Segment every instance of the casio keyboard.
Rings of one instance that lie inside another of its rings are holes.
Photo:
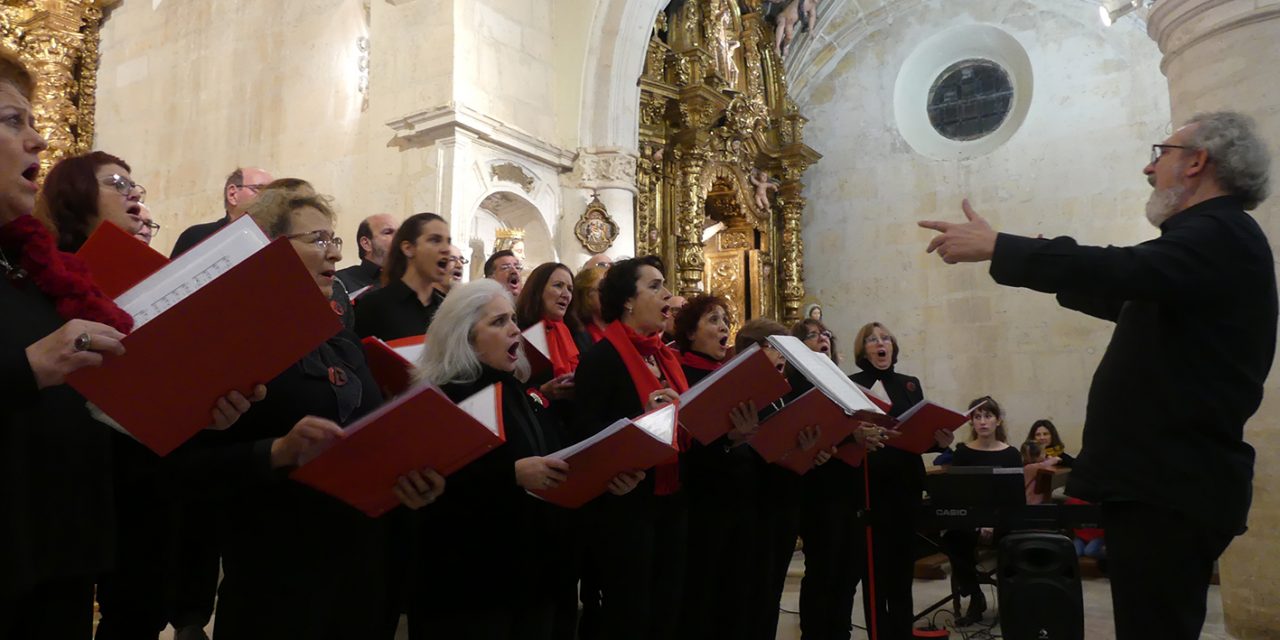
[[[1096,505],[1066,505],[1056,504],[1026,505],[1025,500],[1025,477],[1022,468],[973,467],[952,467],[943,472],[926,476],[926,489],[930,497],[923,502],[918,524],[924,529],[941,529],[991,527],[1009,530],[1029,529],[1050,530],[1100,527],[1100,508]]]

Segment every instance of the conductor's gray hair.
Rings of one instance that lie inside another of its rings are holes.
[[[1216,164],[1216,177],[1222,189],[1244,200],[1244,210],[1253,210],[1269,196],[1269,183],[1270,154],[1264,141],[1258,136],[1254,119],[1241,113],[1225,111],[1195,114],[1186,124],[1194,126],[1189,135],[1188,146],[1206,150],[1210,159]]]
[[[473,346],[476,325],[483,320],[484,307],[495,299],[500,299],[510,304],[511,296],[507,289],[495,280],[482,279],[460,285],[450,291],[433,318],[419,365],[417,378],[437,385],[474,382],[482,374],[482,366]],[[529,365],[522,352],[515,371],[518,378],[527,378]]]

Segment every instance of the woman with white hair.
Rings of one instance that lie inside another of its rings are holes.
[[[570,470],[564,461],[546,456],[568,444],[559,421],[532,401],[517,376],[525,377],[528,365],[521,351],[521,336],[509,291],[495,280],[483,279],[454,288],[437,310],[420,364],[420,377],[439,386],[456,403],[494,384],[501,384],[502,420],[507,441],[449,477],[449,492],[430,510],[422,512],[412,574],[417,580],[410,606],[410,638],[493,639],[550,639],[558,636],[555,629],[572,629],[572,620],[556,620],[555,602],[574,591],[569,511],[531,497],[526,491],[556,487]]]

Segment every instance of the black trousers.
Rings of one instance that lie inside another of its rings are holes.
[[[805,574],[801,584],[800,603],[800,626],[803,640],[849,640],[852,628],[853,603],[859,577],[864,573],[866,562],[865,526],[860,517],[862,484],[859,478],[862,471],[834,461],[809,473],[801,514],[800,529],[805,560]]]
[[[864,576],[863,587],[864,610],[868,629],[872,629],[872,611],[875,615],[875,635],[867,634],[879,640],[908,640],[912,637],[914,616],[912,587],[914,578],[915,546],[918,514],[921,502],[921,489],[910,468],[903,469],[896,477],[874,471],[877,457],[872,456],[871,497],[869,516],[872,530],[871,541],[874,570],[874,606],[871,600],[872,591],[867,584],[869,576]]]
[[[691,640],[743,640],[761,624],[757,613],[766,600],[769,572],[765,533],[761,520],[759,502],[754,495],[733,494],[732,490],[697,490],[690,488],[689,495],[687,566],[679,637]]]
[[[1214,564],[1234,536],[1208,527],[1182,514],[1163,507],[1134,502],[1109,502],[1102,505],[1102,522],[1105,534],[1117,640],[1133,640],[1151,637],[1153,616],[1158,614],[1160,637],[1172,640],[1193,640],[1199,637],[1205,617],[1207,592]]]
[[[94,587],[91,579],[86,578],[81,580],[67,580],[44,584],[18,594],[0,596],[0,640],[86,640],[92,636]]]
[[[962,596],[971,596],[979,589],[977,569],[977,554],[976,550],[979,539],[979,533],[972,529],[955,529],[944,532],[942,536],[943,547],[951,565],[952,577],[956,592]]]
[[[117,530],[114,568],[99,578],[97,588],[100,617],[95,636],[98,640],[154,640],[166,626],[165,587],[170,539],[169,518],[171,514],[167,493],[161,490],[159,471],[160,459],[141,445],[123,436],[118,436],[112,445],[117,462],[113,475]]]
[[[786,577],[795,552],[796,541],[799,535],[801,514],[800,495],[798,491],[791,495],[778,495],[767,497],[762,506],[764,524],[767,572],[757,631],[752,632],[748,637],[754,640],[772,640],[776,637],[780,610],[780,600],[785,588]]]
[[[591,510],[585,514],[591,539],[587,541],[589,560],[598,568],[602,600],[601,604],[600,637],[610,640],[668,640],[676,636],[683,593],[687,523],[687,502],[682,492],[671,496],[633,495],[648,488],[643,486],[624,497],[605,495],[587,508]]]
[[[202,498],[173,498],[171,502],[171,530],[168,555],[170,571],[166,583],[166,607],[168,620],[177,629],[189,626],[206,627],[213,613],[219,581],[221,553],[219,542],[220,505],[216,501]]]

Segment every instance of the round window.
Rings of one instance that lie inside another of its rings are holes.
[[[986,59],[968,59],[956,63],[945,69],[934,82],[928,93],[927,110],[930,123],[937,132],[950,140],[961,141],[977,140],[997,130],[1009,115],[1013,104],[1014,92],[1009,75],[1000,65]]]

